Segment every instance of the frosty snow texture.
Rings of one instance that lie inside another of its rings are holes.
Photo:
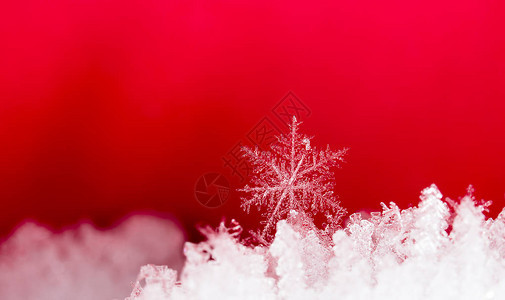
[[[383,211],[372,215],[367,221],[354,214],[347,227],[333,233],[333,247],[322,242],[313,226],[306,226],[307,219],[293,210],[288,219],[278,222],[273,243],[269,246],[248,247],[240,243],[235,230],[230,230],[222,224],[216,231],[206,229],[207,241],[197,244],[186,243],[185,251],[187,261],[181,275],[180,283],[175,281],[175,271],[152,272],[146,276],[145,272],[139,276],[139,280],[146,279],[146,284],[143,288],[139,286],[128,300],[179,299],[505,299],[505,210],[494,220],[485,220],[483,213],[484,205],[478,205],[471,194],[465,196],[451,209],[434,184],[422,191],[420,204],[416,207],[401,210],[392,202],[389,207],[383,204]],[[449,224],[453,229],[448,233]]]
[[[199,244],[185,243],[186,263],[178,282],[175,272],[163,266],[144,266],[132,295],[126,300],[186,299],[505,299],[505,208],[496,220],[485,220],[483,213],[489,203],[479,205],[474,199],[471,187],[461,201],[444,200],[435,184],[423,190],[417,207],[402,210],[394,203],[382,204],[382,212],[373,212],[366,220],[359,214],[352,214],[344,230],[337,225],[343,211],[333,194],[334,178],[331,169],[342,162],[346,149],[335,152],[329,149],[318,151],[310,146],[310,138],[297,132],[299,124],[294,117],[289,134],[278,136],[278,142],[271,147],[271,151],[243,148],[253,167],[252,183],[241,190],[248,195],[242,198],[243,207],[248,211],[252,205],[266,211],[263,231],[253,236],[260,245],[255,247],[240,238],[242,230],[235,221],[228,227],[223,223],[215,230],[204,228],[202,232],[208,240]],[[319,213],[327,215],[328,223],[321,229],[314,225],[311,217]]]

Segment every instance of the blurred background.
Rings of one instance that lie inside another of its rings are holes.
[[[505,180],[505,3],[501,1],[395,1],[348,0],[321,2],[265,1],[15,1],[1,4],[0,19],[0,236],[5,238],[26,218],[48,225],[54,232],[86,218],[100,229],[108,228],[130,213],[165,214],[178,221],[190,241],[199,240],[196,223],[217,225],[222,218],[238,220],[246,229],[255,227],[258,215],[246,215],[240,208],[239,195],[234,190],[246,182],[230,166],[230,153],[238,143],[251,144],[263,133],[283,131],[285,114],[298,114],[303,121],[302,131],[314,137],[312,146],[350,147],[346,165],[336,172],[336,192],[347,211],[380,210],[380,202],[396,201],[402,208],[417,204],[420,190],[435,182],[444,195],[454,199],[465,194],[468,184],[474,184],[477,198],[495,201],[489,214],[494,215],[504,206]],[[225,182],[207,193],[219,195],[220,202],[212,206],[200,197],[210,186],[197,181],[208,172],[220,175]]]

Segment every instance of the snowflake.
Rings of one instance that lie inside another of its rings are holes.
[[[271,151],[260,151],[257,147],[254,149],[243,147],[244,156],[251,161],[253,172],[251,183],[238,191],[248,193],[248,197],[242,197],[242,208],[249,212],[251,206],[257,206],[258,210],[263,207],[266,209],[263,231],[258,236],[260,242],[264,242],[268,239],[274,224],[293,210],[309,214],[318,213],[325,213],[328,219],[339,220],[344,211],[333,192],[334,186],[334,175],[330,168],[338,167],[348,149],[346,148],[336,151],[330,150],[329,146],[324,150],[318,151],[310,145],[310,138],[297,132],[300,124],[294,116],[288,134],[282,134],[277,137],[277,142],[271,146]]]

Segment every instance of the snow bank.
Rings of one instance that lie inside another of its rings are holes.
[[[128,300],[179,299],[505,299],[505,209],[496,220],[485,220],[483,213],[487,204],[478,204],[470,193],[459,201],[442,201],[442,195],[434,184],[422,192],[419,206],[401,211],[393,202],[388,206],[384,205],[381,213],[372,213],[370,219],[363,219],[357,214],[353,215],[345,229],[336,230],[332,242],[326,242],[312,225],[307,225],[307,218],[293,210],[287,220],[278,221],[273,242],[268,246],[247,246],[240,242],[236,228],[228,229],[223,224],[215,231],[205,230],[208,240],[199,244],[186,243],[185,250],[187,261],[182,272],[180,281],[176,282],[176,272],[165,267],[150,265],[143,267],[136,286]]]
[[[80,300],[124,298],[132,288],[140,266],[148,263],[165,264],[175,269],[181,269],[184,259],[181,252],[184,241],[184,235],[178,226],[168,220],[146,215],[137,215],[129,218],[113,229],[102,231],[96,229],[90,224],[85,223],[61,233],[53,233],[49,230],[32,222],[24,223],[10,238],[0,245],[0,299],[5,300],[46,300],[65,299]]]

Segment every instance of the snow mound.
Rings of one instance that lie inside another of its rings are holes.
[[[185,250],[187,261],[182,272],[180,281],[176,281],[176,272],[165,267],[149,265],[143,268],[134,290],[128,300],[181,299],[426,299],[505,299],[505,210],[494,220],[485,218],[483,212],[489,203],[479,204],[470,193],[457,202],[449,199],[445,202],[436,186],[432,185],[421,192],[420,202],[417,207],[401,210],[393,202],[389,206],[383,205],[383,211],[372,213],[370,218],[363,220],[359,214],[352,215],[346,228],[337,230],[331,242],[327,242],[303,214],[292,211],[287,219],[278,221],[273,242],[266,246],[246,246],[239,240],[236,230],[230,230],[223,224],[215,231],[205,229],[207,241],[197,244],[186,243]]]
[[[165,264],[177,270],[182,267],[184,259],[181,251],[184,241],[184,234],[174,222],[168,220],[146,215],[136,215],[127,219],[113,229],[101,231],[87,222],[59,233],[54,233],[44,227],[32,222],[25,223],[16,230],[11,237],[0,245],[0,298],[4,300],[43,300],[68,299],[79,300],[124,298],[132,287],[140,266],[148,263]]]

